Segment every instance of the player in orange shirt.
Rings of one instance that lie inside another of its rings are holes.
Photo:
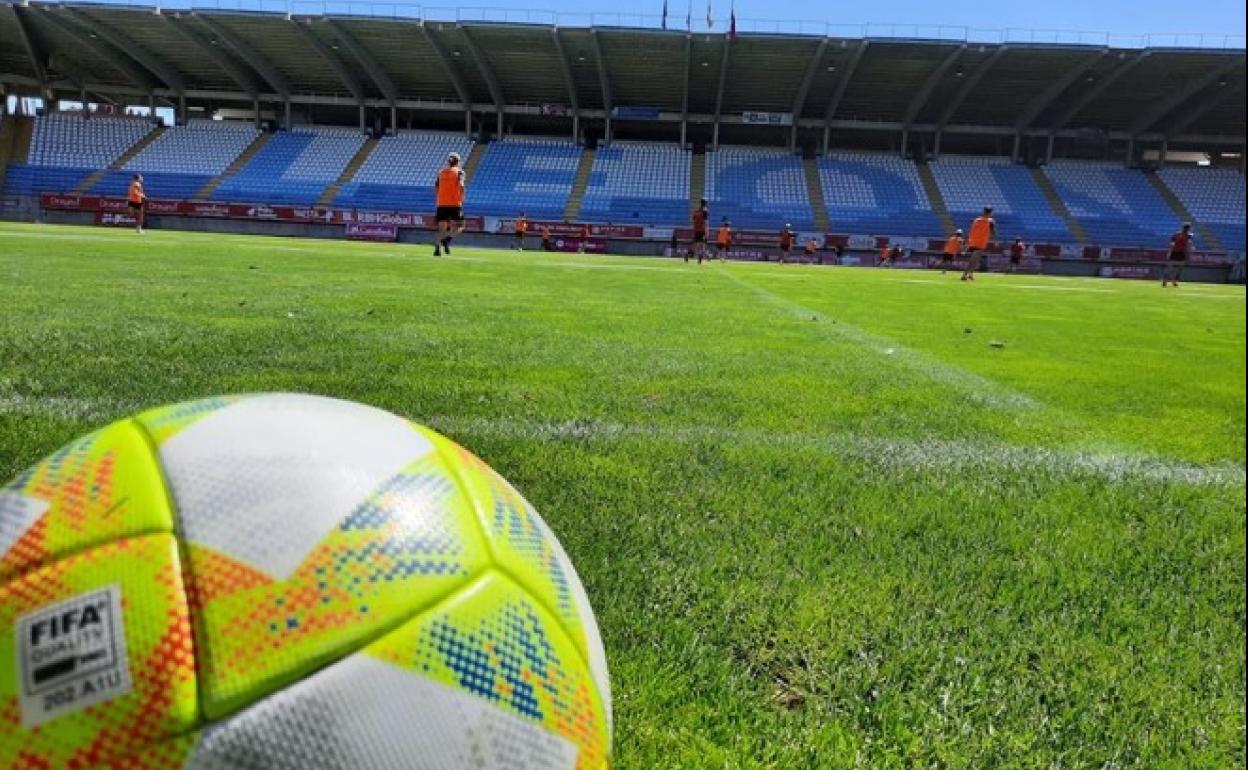
[[[142,234],[144,230],[145,214],[147,199],[143,186],[143,178],[141,174],[135,174],[129,186],[127,196],[127,207],[136,219],[136,232]]]
[[[521,212],[514,225],[515,233],[515,243],[512,248],[523,252],[524,246],[524,241],[528,228],[527,218],[525,213]]]
[[[804,253],[807,264],[813,263],[817,251],[818,245],[814,237],[809,238],[804,247]],[[822,261],[820,258],[820,264]]]
[[[434,256],[441,256],[443,251],[449,256],[451,239],[464,231],[463,206],[466,188],[465,178],[458,153],[451,153],[447,159],[447,165],[438,172],[434,185],[436,204],[435,220],[437,227],[437,240],[435,247]]]
[[[1172,235],[1168,252],[1167,263],[1163,270],[1163,288],[1170,284],[1177,288],[1182,274],[1183,268],[1190,255],[1192,248],[1192,227],[1190,223],[1184,222],[1180,230]]]
[[[730,224],[726,218],[718,229],[716,238],[717,256],[721,261],[726,261],[726,256],[731,245],[732,239],[732,233]]]
[[[965,281],[974,280],[974,273],[982,267],[983,254],[987,251],[996,235],[996,223],[992,216],[993,210],[992,206],[985,206],[982,214],[972,222],[967,241],[967,248],[968,262],[960,280]]]
[[[796,239],[796,235],[791,228],[791,224],[786,224],[780,234],[779,239],[780,264],[787,264],[787,259],[790,251]]]
[[[962,254],[964,246],[963,230],[957,229],[948,239],[943,247],[940,259],[940,266],[943,274],[947,273],[947,269],[953,265],[954,260]]]
[[[687,263],[691,255],[696,255],[698,263],[701,264],[706,255],[709,214],[708,201],[702,198],[698,207],[693,213],[692,218],[693,234],[691,247],[684,257]]]

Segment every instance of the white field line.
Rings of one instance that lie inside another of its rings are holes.
[[[992,285],[997,288],[1019,289],[1026,290],[1080,292],[1113,294],[1118,292],[1112,289],[1084,287],[1050,286],[1029,284],[996,283]]]
[[[1091,475],[1115,482],[1134,479],[1199,486],[1236,486],[1245,484],[1245,468],[1230,462],[1203,465],[1145,455],[1092,452],[962,440],[890,438],[844,433],[817,434],[775,432],[756,429],[738,429],[709,426],[667,426],[655,424],[622,424],[588,421],[546,422],[472,417],[440,416],[426,419],[436,429],[455,436],[552,441],[610,441],[640,439],[689,444],[709,442],[739,446],[809,451],[895,470],[992,470],[1022,474],[1040,472],[1056,476]]]
[[[971,400],[990,407],[1011,411],[1036,409],[1044,406],[1039,401],[1026,394],[1011,389],[999,383],[959,367],[948,364],[842,321],[835,321],[825,315],[779,296],[736,275],[731,271],[720,271],[721,275],[750,290],[766,301],[783,309],[795,317],[807,319],[813,318],[821,322],[817,328],[825,334],[849,342],[878,354],[884,362],[903,367],[933,381],[955,389]]]
[[[28,396],[17,394],[0,395],[0,415],[49,416],[64,420],[97,422],[101,424],[105,421],[119,419],[143,408],[142,404],[124,402],[120,400],[108,398],[91,398],[48,396]]]
[[[1044,472],[1053,475],[1091,475],[1114,481],[1135,479],[1202,486],[1244,486],[1245,468],[1230,462],[1202,465],[1144,455],[1080,451],[961,440],[892,438],[843,433],[792,433],[698,425],[620,424],[582,420],[555,422],[436,415],[425,420],[429,425],[452,436],[556,441],[645,439],[690,444],[706,442],[810,451],[895,470],[975,470],[987,468],[1018,473]],[[145,405],[107,398],[49,397],[12,394],[0,396],[0,415],[44,416],[102,424],[139,411]]]

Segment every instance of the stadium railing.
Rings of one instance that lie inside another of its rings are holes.
[[[171,10],[211,10],[271,13],[292,16],[351,16],[457,22],[475,22],[549,25],[570,28],[581,27],[661,29],[709,34],[727,34],[729,21],[726,15],[707,25],[707,17],[697,13],[689,15],[690,25],[683,24],[685,17],[677,10],[667,15],[619,12],[566,12],[547,9],[488,6],[446,6],[364,0],[124,0],[78,0],[80,4],[125,5]],[[826,21],[738,17],[736,21],[736,33],[782,34],[842,38],[876,38],[997,44],[1006,43],[1101,46],[1119,48],[1243,49],[1247,38],[1242,34],[1192,33],[1152,33],[1128,35],[1102,31],[984,27],[867,22],[851,24]],[[27,0],[32,4],[60,5],[60,0]]]

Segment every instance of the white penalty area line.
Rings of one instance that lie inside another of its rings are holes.
[[[903,471],[939,470],[976,472],[988,468],[1013,474],[1042,473],[1059,477],[1080,475],[1093,476],[1111,481],[1138,480],[1199,486],[1244,486],[1245,468],[1229,462],[1203,465],[1145,455],[1092,452],[976,441],[877,437],[844,433],[817,434],[776,432],[757,429],[739,429],[700,425],[623,424],[582,420],[550,422],[474,417],[439,416],[426,418],[431,427],[455,437],[459,436],[548,441],[615,441],[639,439],[686,444],[709,443],[745,447],[766,447],[794,451],[807,451],[871,464],[884,470]]]
[[[885,361],[910,370],[925,378],[957,390],[970,400],[994,408],[1010,411],[1038,409],[1043,406],[1039,401],[1026,394],[1011,389],[997,382],[959,367],[942,362],[918,351],[870,333],[851,324],[836,320],[771,292],[744,279],[730,271],[719,272],[739,285],[749,289],[766,301],[785,310],[794,317],[822,321],[816,328],[826,335],[841,339],[879,354]]]

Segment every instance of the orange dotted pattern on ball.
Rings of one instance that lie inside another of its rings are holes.
[[[195,656],[176,542],[171,535],[159,534],[108,543],[71,556],[0,586],[0,628],[11,629],[19,618],[39,608],[112,585],[120,587],[123,625],[132,687],[131,692],[32,728],[23,728],[16,681],[0,683],[0,767],[42,767],[89,770],[191,728],[198,720]],[[16,660],[15,634],[0,635],[0,660]],[[6,735],[21,735],[21,747],[2,738]]]

